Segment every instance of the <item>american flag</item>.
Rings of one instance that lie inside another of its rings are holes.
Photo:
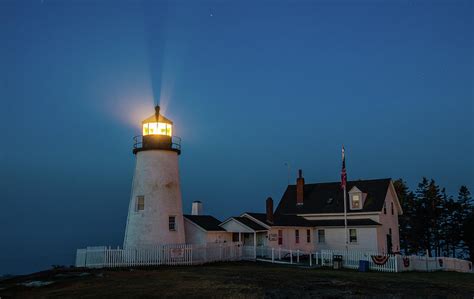
[[[341,179],[341,188],[344,189],[346,187],[347,177],[345,162],[345,153],[344,146],[342,146],[342,162]]]

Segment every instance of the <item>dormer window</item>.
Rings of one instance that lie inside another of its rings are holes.
[[[363,208],[363,194],[361,190],[354,186],[349,192],[350,204],[350,209],[353,210],[359,210]]]
[[[359,194],[355,194],[353,195],[352,196],[352,209],[360,209],[361,207],[361,199]]]

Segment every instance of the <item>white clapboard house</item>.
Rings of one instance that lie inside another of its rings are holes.
[[[273,207],[273,201],[270,197],[266,201],[266,213],[245,212],[237,217],[231,217],[219,224],[217,219],[211,216],[194,215],[185,216],[186,237],[187,243],[224,242],[239,241],[247,245],[268,246],[307,251],[312,251],[326,249],[346,249],[346,232],[348,241],[347,248],[368,251],[377,251],[383,253],[391,253],[400,251],[398,220],[398,216],[403,213],[391,179],[360,180],[347,182],[347,231],[345,226],[344,215],[343,191],[340,186],[340,182],[305,184],[301,176],[295,185],[289,185],[283,195],[275,211]],[[211,217],[213,226],[209,225]]]

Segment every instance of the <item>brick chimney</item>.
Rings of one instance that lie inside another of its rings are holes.
[[[274,217],[273,216],[273,201],[271,197],[268,197],[266,200],[266,219],[269,223],[273,224]]]
[[[299,205],[303,205],[304,197],[304,179],[302,175],[302,171],[300,168],[298,172],[299,175],[297,179],[296,186],[296,204]]]

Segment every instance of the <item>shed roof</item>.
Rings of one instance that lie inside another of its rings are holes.
[[[225,231],[225,229],[218,225],[222,222],[221,221],[212,216],[208,215],[184,215],[185,218],[191,221],[200,227],[207,231]]]
[[[291,226],[308,227],[312,227],[314,226],[312,222],[307,220],[304,218],[299,216],[293,215],[284,215],[282,214],[278,215],[274,215],[273,223],[267,222],[267,218],[265,213],[257,213],[247,212],[248,215],[269,226]]]
[[[149,117],[143,120],[142,123],[143,124],[153,122],[157,122],[156,115],[154,114]],[[171,124],[173,124],[173,122],[167,118],[160,114],[159,115],[158,123],[159,122]]]

